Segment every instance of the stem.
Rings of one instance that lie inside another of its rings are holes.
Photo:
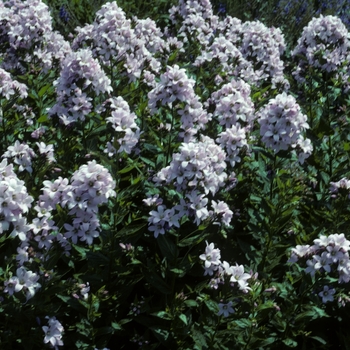
[[[263,271],[268,254],[272,240],[273,231],[272,231],[269,229],[266,246],[265,245],[265,250],[261,264],[261,270]],[[273,186],[276,169],[277,156],[275,153],[274,158],[272,172],[272,174],[270,180],[270,201],[272,201],[273,197]],[[271,217],[269,217],[269,221],[271,221]],[[268,226],[271,227],[271,226],[272,225]]]
[[[174,119],[174,111],[172,106],[171,117],[172,115],[171,122],[171,127],[169,133],[168,142],[168,146],[166,160],[166,165],[167,167],[168,163],[170,155],[171,139],[172,141],[171,134],[173,129]]]
[[[4,116],[2,114],[2,123],[3,133],[3,137],[4,141],[3,142],[6,150],[7,147],[7,143],[6,136],[7,135],[6,130],[6,125]]]

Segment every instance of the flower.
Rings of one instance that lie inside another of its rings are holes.
[[[322,302],[325,303],[329,301],[333,301],[334,299],[333,295],[335,294],[335,290],[334,288],[330,289],[327,285],[325,285],[323,291],[317,294],[321,297],[322,297]]]
[[[220,303],[218,304],[219,308],[219,311],[217,315],[219,316],[224,315],[222,316],[227,317],[232,313],[234,313],[234,309],[232,307],[232,303],[231,301],[226,304],[222,303]]]
[[[64,345],[61,339],[62,337],[62,333],[64,329],[61,323],[57,320],[56,321],[56,317],[51,317],[50,319],[47,315],[48,321],[48,325],[50,326],[43,326],[42,329],[43,330],[45,334],[44,341],[45,344],[50,343],[56,350],[58,346],[62,346]]]
[[[210,269],[211,265],[218,265],[221,263],[220,260],[221,257],[220,250],[216,248],[215,250],[214,245],[214,243],[208,244],[208,242],[206,242],[207,246],[206,245],[205,253],[200,255],[199,257],[200,259],[205,261],[205,267]]]

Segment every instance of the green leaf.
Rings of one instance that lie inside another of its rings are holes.
[[[185,314],[181,314],[180,316],[179,314],[179,318],[185,325],[189,325],[188,324],[187,318]]]
[[[116,237],[116,238],[133,235],[147,225],[145,222],[140,224],[135,224],[133,225],[131,224],[124,227],[119,231],[117,232]]]
[[[40,97],[42,97],[51,86],[52,85],[46,85],[44,86],[39,90],[38,95]]]
[[[308,336],[311,338],[316,340],[321,343],[325,345],[327,344],[327,341],[326,341],[322,338],[318,336]]]
[[[184,303],[186,306],[191,307],[197,307],[198,305],[198,303],[194,300],[185,300]]]
[[[115,330],[122,330],[122,328],[118,323],[114,322],[112,322],[111,325]]]
[[[157,239],[157,242],[163,256],[167,258],[170,261],[175,261],[178,256],[179,253],[177,247],[169,235],[159,235]]]
[[[191,328],[191,335],[195,343],[195,347],[193,347],[197,350],[208,349],[208,347],[205,336],[203,332],[197,325],[193,325]]]
[[[203,241],[208,237],[210,236],[210,233],[205,234],[201,233],[199,234],[191,237],[187,237],[181,240],[178,245],[180,247],[184,247],[192,245],[196,245]]]
[[[298,343],[295,341],[289,338],[286,339],[285,340],[284,338],[283,343],[286,345],[290,347],[294,347],[298,346]]]
[[[295,317],[295,321],[297,322],[301,321],[306,322],[320,318],[325,317],[329,317],[326,312],[322,309],[316,306],[308,306],[308,307],[310,310],[303,312],[299,314]]]
[[[87,249],[74,244],[72,244],[73,248],[79,253],[83,261],[83,259],[86,259],[86,254],[89,250]]]
[[[104,254],[103,254],[100,252],[94,252],[88,251],[86,254],[87,260],[88,260],[90,265],[93,267],[108,265],[110,260],[109,257]]]
[[[164,311],[161,311],[157,312],[151,313],[152,316],[154,316],[158,317],[162,319],[168,320],[172,320],[173,318],[168,312]]]
[[[209,299],[210,300],[204,300],[205,304],[212,313],[217,314],[219,309],[218,308],[218,303],[213,300]]]
[[[38,119],[37,121],[40,123],[44,123],[48,121],[48,119],[47,115],[41,115]]]
[[[153,271],[151,272],[146,272],[145,271],[144,276],[149,283],[154,287],[164,294],[171,294],[171,289],[169,285],[158,275],[154,272]]]

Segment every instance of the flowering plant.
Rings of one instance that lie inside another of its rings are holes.
[[[338,17],[327,15],[312,19],[293,49],[280,28],[268,26],[256,18],[238,19],[226,13],[228,7],[205,0],[192,0],[169,3],[168,15],[142,19],[115,2],[102,3],[95,16],[86,17],[73,11],[73,6],[63,2],[56,11],[60,19],[53,20],[54,11],[40,0],[10,0],[0,2],[0,288],[0,344],[7,349],[65,348],[70,349],[259,349],[344,347],[350,340],[347,332],[350,272],[348,216],[349,210],[349,120],[347,92],[349,88],[348,30]],[[69,34],[57,31],[58,23],[66,23],[68,28],[80,18],[91,18]],[[161,1],[155,9],[164,8]]]

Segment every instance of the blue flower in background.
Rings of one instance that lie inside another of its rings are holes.
[[[225,15],[226,13],[226,6],[225,4],[220,2],[219,5],[218,14],[220,14]]]
[[[64,6],[61,6],[59,12],[59,16],[61,19],[63,21],[67,23],[69,20],[69,15]]]

